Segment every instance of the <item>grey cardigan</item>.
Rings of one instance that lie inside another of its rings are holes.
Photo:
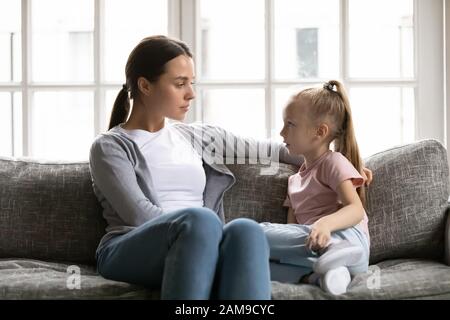
[[[107,223],[106,234],[99,243],[98,249],[109,240],[117,235],[126,233],[163,213],[152,183],[152,174],[146,162],[144,157],[136,143],[123,133],[116,126],[107,132],[96,137],[90,151],[89,163],[94,192],[103,208],[103,215]],[[288,151],[282,144],[268,141],[259,141],[252,139],[239,137],[221,128],[209,125],[176,123],[172,125],[181,136],[185,137],[202,156],[203,164],[206,176],[206,183],[203,196],[204,206],[216,212],[224,222],[223,195],[235,182],[235,178],[224,163],[236,163],[237,158],[244,158],[267,164],[280,162],[301,165],[302,158],[289,155]]]

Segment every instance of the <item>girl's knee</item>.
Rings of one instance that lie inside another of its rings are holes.
[[[356,265],[352,266],[348,268],[350,273],[352,276],[363,273],[367,273],[368,271],[369,264],[367,260]]]

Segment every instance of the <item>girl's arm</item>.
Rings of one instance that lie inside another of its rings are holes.
[[[326,247],[331,237],[331,232],[351,227],[361,222],[364,216],[364,208],[356,191],[351,180],[344,180],[337,188],[337,192],[340,199],[344,206],[336,212],[321,218],[314,223],[308,240],[307,245],[310,249],[317,250]]]
[[[364,216],[364,209],[359,197],[355,189],[351,180],[345,180],[338,186],[337,191],[339,198],[343,204],[342,208],[334,213],[326,216],[316,221],[327,226],[331,232],[338,230],[345,229],[354,226],[360,222],[361,222]]]
[[[290,206],[288,209],[287,223],[290,224],[297,224],[297,223],[294,213],[293,209]]]

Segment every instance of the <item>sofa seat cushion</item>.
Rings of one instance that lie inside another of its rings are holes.
[[[354,278],[347,293],[337,297],[328,294],[318,287],[304,284],[298,285],[272,282],[272,298],[281,300],[290,299],[450,299],[450,267],[440,263],[428,260],[403,259],[386,261],[370,266],[368,273],[359,275]],[[142,287],[121,282],[108,280],[98,275],[92,266],[78,265],[80,269],[80,289],[67,289],[67,280],[70,275],[67,271],[70,264],[59,263],[25,259],[0,259],[0,299],[160,299],[159,291],[146,290]],[[378,273],[379,277],[379,289],[368,289],[368,285],[376,285],[374,278]]]
[[[76,284],[76,282],[70,282],[69,277],[74,277],[68,271],[69,264],[42,261],[25,259],[0,259],[0,299],[159,299],[159,292],[147,290],[142,287],[122,282],[108,280],[100,276],[96,272],[94,267],[85,265],[77,265],[80,269],[80,289],[69,289],[67,285],[67,281],[72,284]]]
[[[357,275],[352,281],[348,289],[347,293],[340,296],[333,296],[324,292],[322,289],[316,286],[303,284],[299,285],[272,282],[272,298],[281,300],[288,299],[397,299],[450,299],[450,267],[438,262],[429,260],[409,259],[398,259],[385,261],[369,267],[369,272],[364,274]],[[374,281],[379,275],[379,282]],[[374,289],[368,289],[369,286]]]

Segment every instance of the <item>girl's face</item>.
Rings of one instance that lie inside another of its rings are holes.
[[[167,62],[165,73],[161,75],[158,81],[149,85],[149,92],[146,96],[148,104],[152,106],[152,112],[158,112],[161,116],[180,121],[184,119],[186,114],[190,108],[190,101],[195,98],[195,93],[193,87],[195,76],[193,59],[185,55],[181,55]]]
[[[287,106],[283,112],[283,118],[284,126],[280,133],[284,140],[288,149],[290,154],[302,155],[306,154],[315,148],[317,141],[313,124],[306,113],[307,107],[306,102],[303,98],[298,98]]]

